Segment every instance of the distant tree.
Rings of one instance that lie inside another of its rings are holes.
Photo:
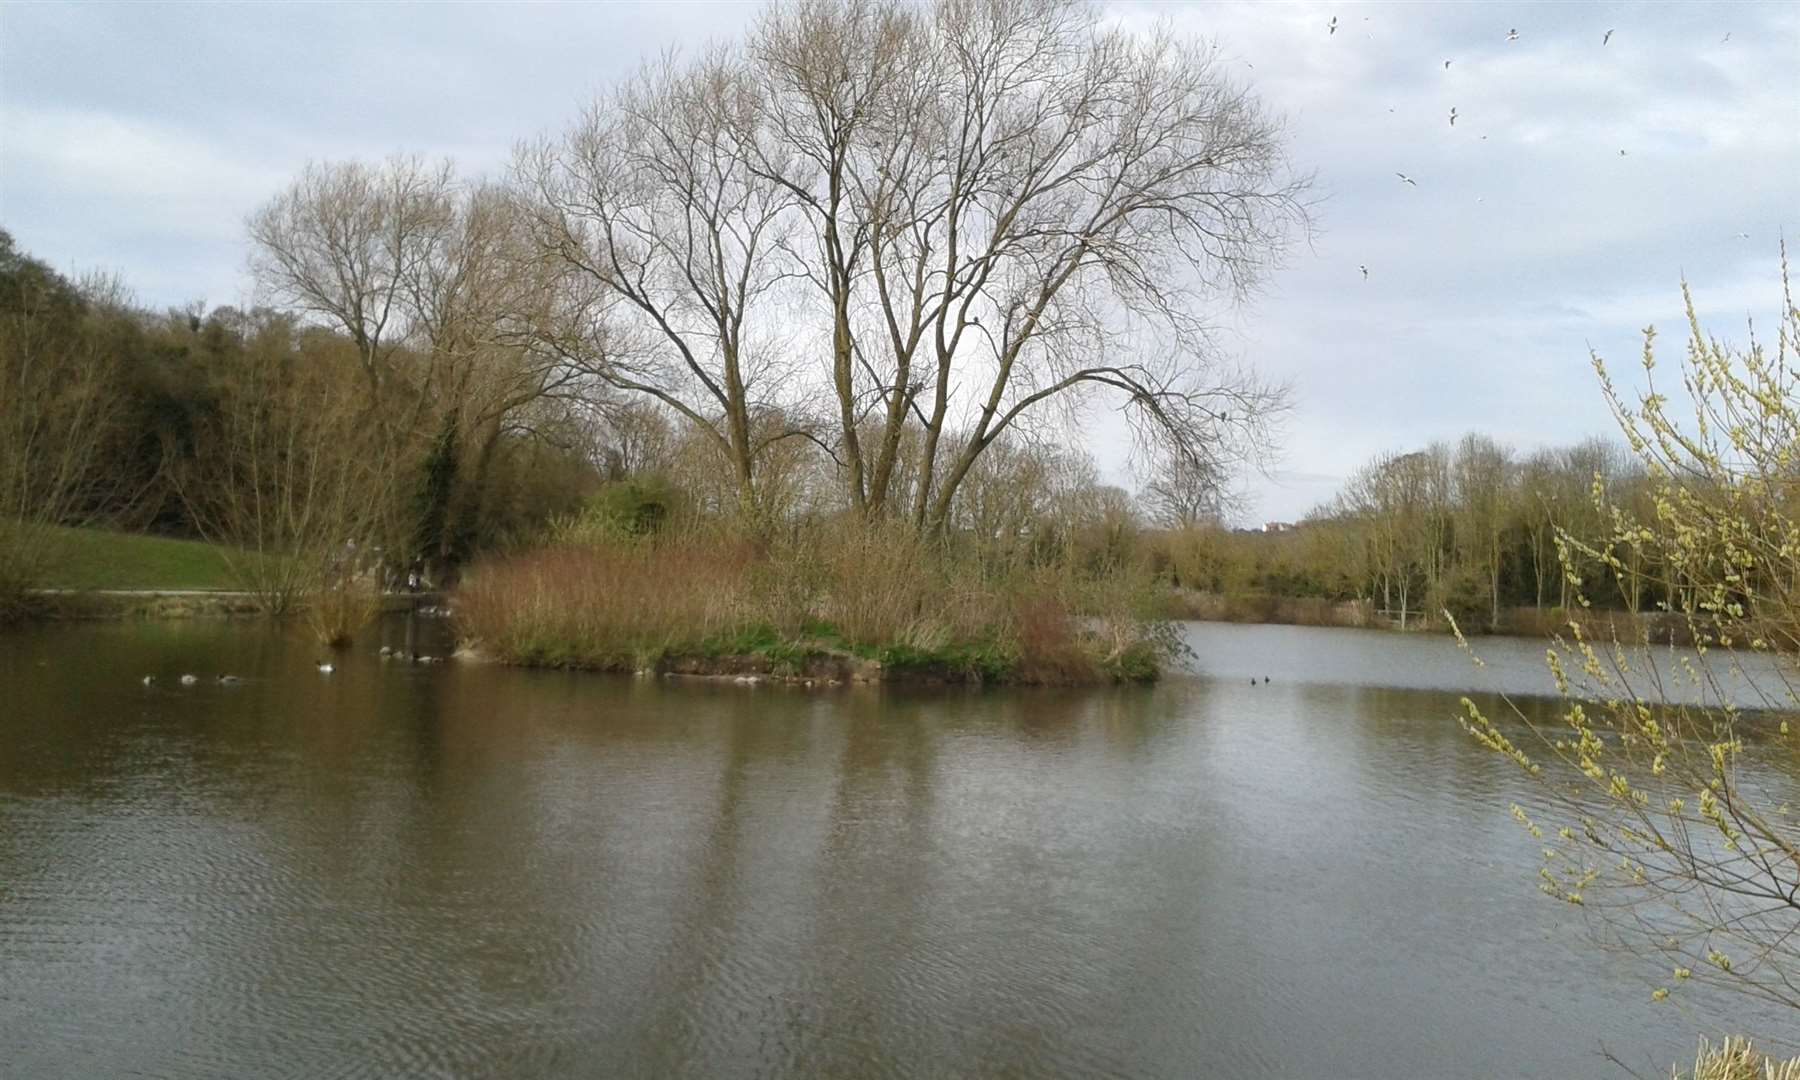
[[[22,608],[25,589],[35,586],[54,526],[85,523],[105,510],[114,480],[105,468],[105,454],[117,430],[122,404],[117,360],[96,326],[97,313],[120,300],[116,283],[94,278],[81,288],[17,249],[10,234],[0,229],[0,620]]]
[[[1228,486],[1229,480],[1219,463],[1178,457],[1158,468],[1156,476],[1145,485],[1138,497],[1153,521],[1169,528],[1184,529],[1206,524],[1220,525],[1232,501]]]

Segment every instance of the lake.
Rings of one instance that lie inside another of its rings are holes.
[[[1544,692],[1543,642],[1483,639],[1480,672],[1444,637],[1363,631],[1191,624],[1196,670],[1145,689],[1015,690],[742,687],[448,664],[425,667],[382,663],[374,646],[403,640],[399,622],[380,627],[324,677],[304,640],[260,623],[59,624],[0,635],[0,1073],[25,1077],[1093,1077],[1620,1077],[1603,1049],[1650,1076],[1691,1058],[1699,1032],[1779,1033],[1790,1018],[1704,997],[1652,1004],[1646,971],[1589,949],[1579,913],[1536,892],[1536,847],[1507,814],[1522,780],[1457,726],[1461,693]]]

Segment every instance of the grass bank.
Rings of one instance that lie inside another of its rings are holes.
[[[809,679],[1072,685],[1155,679],[1175,646],[1175,635],[1134,608],[1134,598],[1154,595],[1123,575],[1083,575],[1065,567],[996,567],[894,530],[845,527],[772,541],[719,535],[660,537],[548,548],[479,565],[468,574],[454,601],[459,631],[473,649],[507,663],[539,667]]]
[[[224,552],[209,543],[93,529],[57,527],[49,529],[33,574],[40,588],[84,591],[105,590],[234,590],[240,587]]]

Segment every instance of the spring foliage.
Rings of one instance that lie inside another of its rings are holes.
[[[1800,582],[1800,529],[1794,501],[1800,422],[1793,367],[1800,317],[1786,288],[1773,350],[1753,335],[1745,348],[1730,346],[1704,333],[1687,298],[1688,344],[1678,380],[1686,392],[1679,406],[1659,389],[1654,330],[1646,330],[1642,364],[1647,389],[1628,399],[1598,356],[1593,363],[1622,430],[1645,470],[1650,501],[1645,513],[1594,492],[1609,528],[1599,541],[1558,534],[1566,565],[1577,559],[1599,561],[1616,579],[1643,580],[1696,643],[1691,652],[1652,655],[1649,639],[1593,641],[1575,624],[1548,652],[1548,666],[1562,700],[1560,723],[1540,724],[1515,707],[1500,721],[1465,700],[1469,733],[1534,780],[1535,800],[1512,811],[1541,847],[1540,887],[1550,898],[1583,908],[1602,943],[1633,953],[1653,966],[1652,997],[1660,1002],[1695,984],[1710,984],[1800,1011],[1800,815],[1792,805],[1799,707],[1790,656],[1776,654],[1795,646],[1795,585]]]

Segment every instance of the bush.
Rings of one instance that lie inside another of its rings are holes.
[[[973,682],[1085,683],[1110,678],[1151,679],[1170,652],[1168,640],[1115,598],[1145,593],[1117,572],[1107,579],[1082,578],[1064,567],[994,570],[965,553],[920,537],[904,527],[837,522],[774,539],[694,531],[549,548],[476,566],[458,593],[459,630],[473,643],[512,663],[636,671],[677,659],[757,656],[770,670],[797,671],[813,658],[832,657],[877,661],[896,675]]]
[[[651,535],[659,531],[673,515],[676,507],[676,495],[671,487],[654,478],[633,478],[605,483],[589,498],[575,515],[553,522],[552,539],[555,544],[595,545]]]

